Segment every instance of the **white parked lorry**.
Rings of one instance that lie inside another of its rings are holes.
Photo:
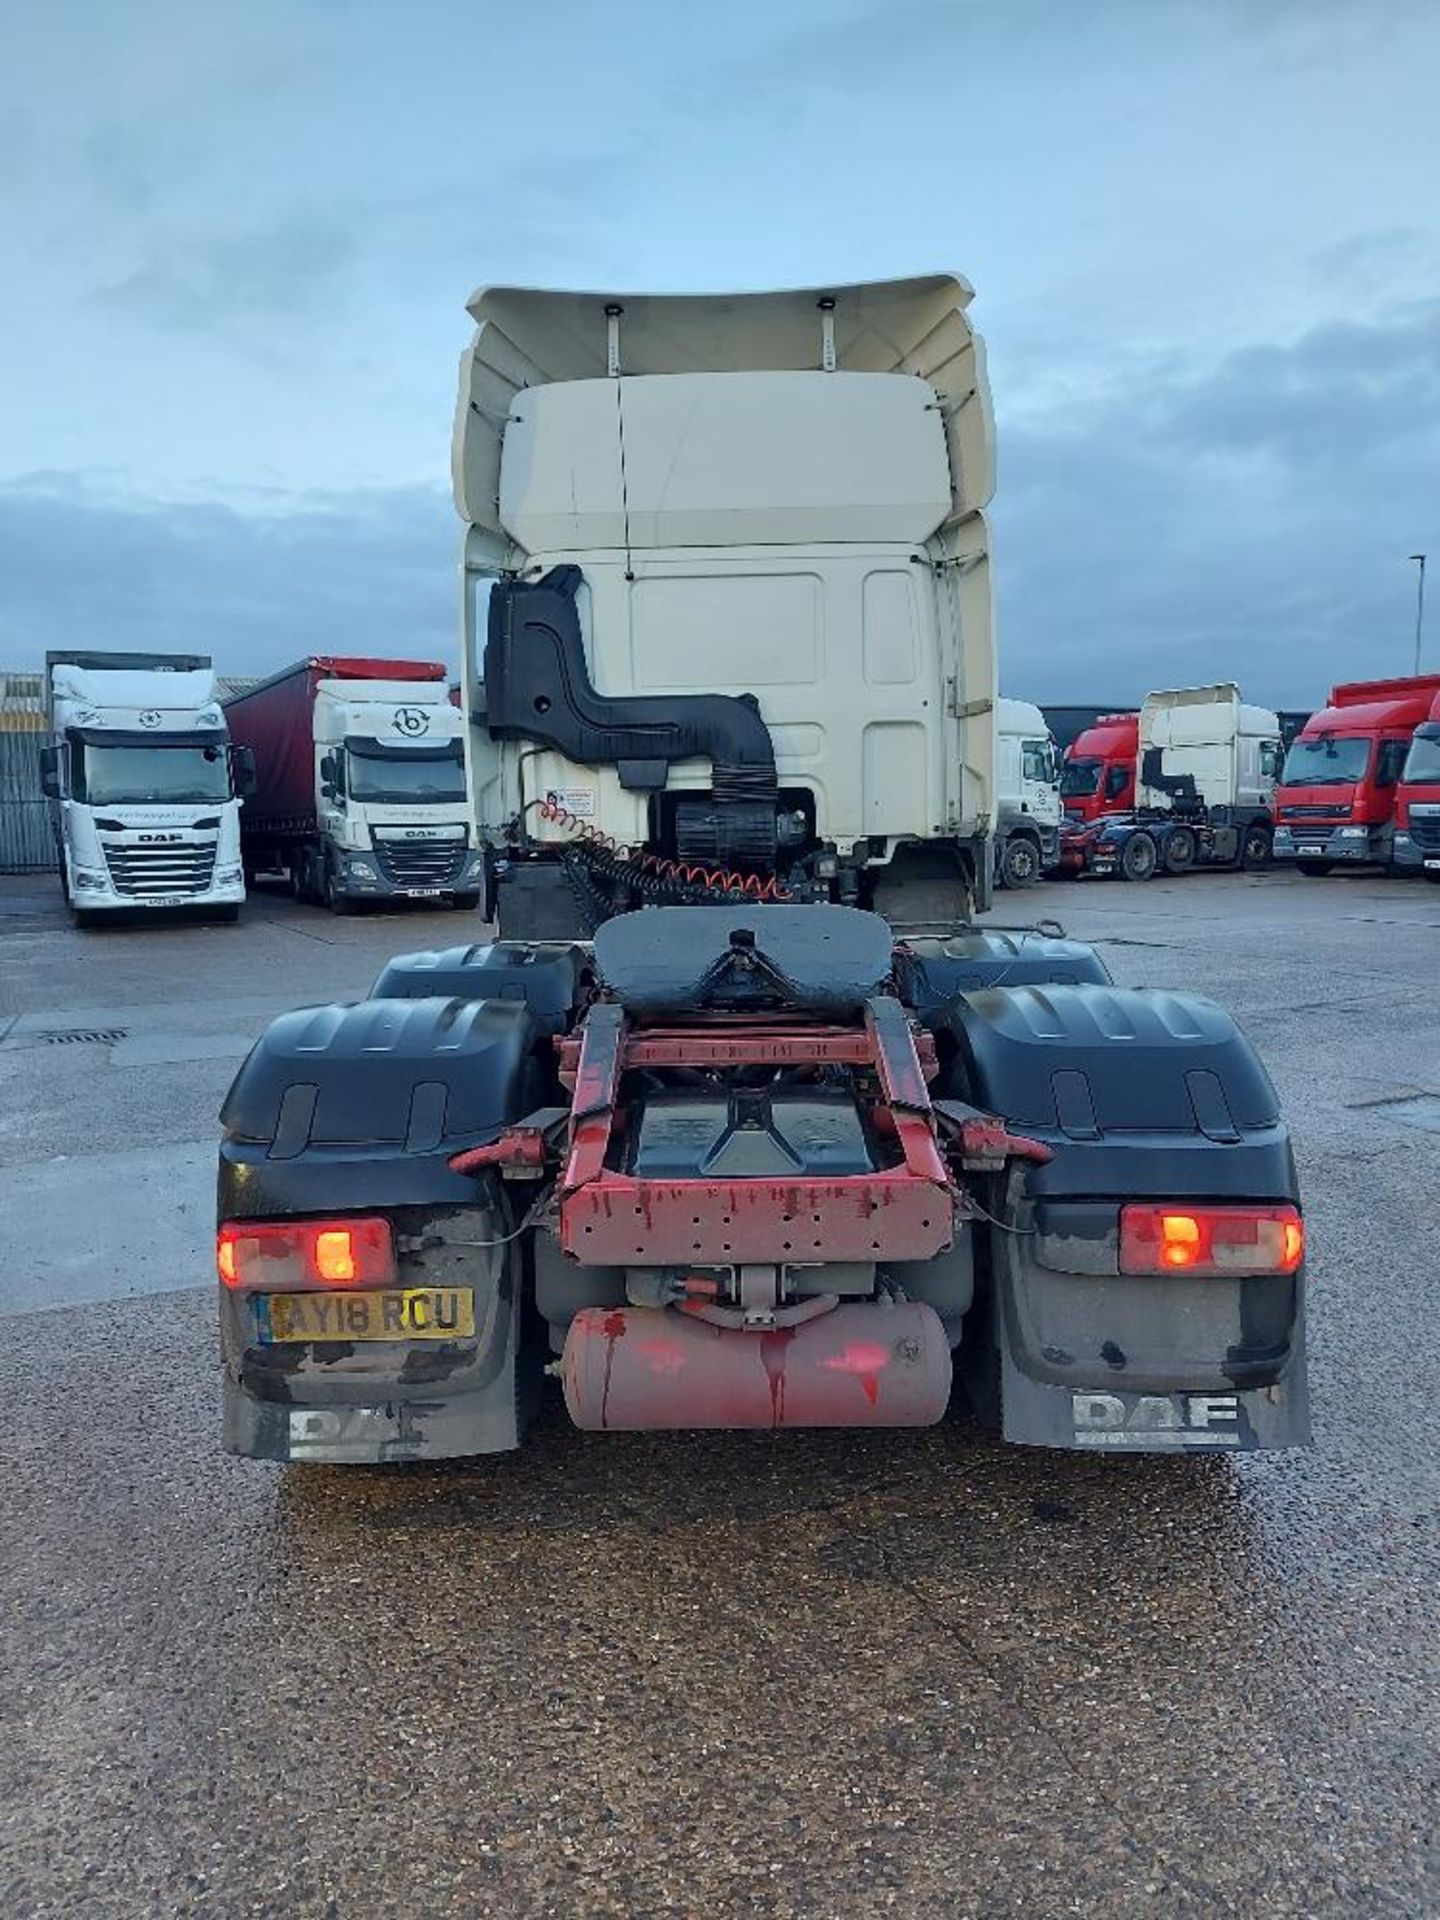
[[[1193,787],[1196,800],[1211,811],[1222,809],[1268,820],[1281,757],[1280,725],[1276,712],[1244,702],[1237,684],[1224,683],[1148,694],[1140,711],[1137,798],[1140,805],[1164,807]]]
[[[997,704],[996,790],[998,798],[995,861],[996,880],[1004,887],[1021,888],[1035,883],[1056,862],[1062,813],[1059,783],[1059,758],[1041,708],[1029,702],[1002,697]]]
[[[224,706],[233,737],[253,754],[257,786],[244,814],[243,851],[248,873],[283,872],[299,899],[325,903],[338,914],[381,900],[431,900],[469,909],[479,900],[484,866],[473,840],[464,761],[465,718],[449,698],[446,670],[439,662],[319,655],[308,657],[228,698]]]
[[[234,920],[245,895],[239,840],[240,797],[249,784],[249,759],[232,751],[210,661],[206,656],[66,651],[46,655],[46,693],[50,742],[42,757],[42,788],[51,802],[62,886],[77,924],[92,924],[107,916],[182,908],[204,910],[210,918]]]
[[[958,277],[941,275],[889,283],[720,297],[580,294],[490,287],[469,302],[478,329],[462,361],[453,479],[466,534],[463,675],[477,816],[488,858],[487,895],[507,936],[574,937],[639,902],[693,903],[723,897],[859,903],[903,924],[955,920],[988,902],[995,809],[995,674],[985,518],[993,480],[992,422],[981,345],[965,317],[972,289]],[[479,582],[492,579],[485,635],[479,634]]]
[[[1064,831],[1061,846],[1061,869],[1145,880],[1160,870],[1175,875],[1202,866],[1261,868],[1270,862],[1274,833],[1272,801],[1283,751],[1277,713],[1245,702],[1236,683],[1151,692],[1139,715],[1135,807],[1098,816]]]

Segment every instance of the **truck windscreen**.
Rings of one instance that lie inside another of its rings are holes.
[[[1024,740],[1021,744],[1022,778],[1048,785],[1054,782],[1056,772],[1053,743],[1048,740]]]
[[[416,749],[385,749],[371,753],[351,742],[347,748],[347,786],[350,797],[361,803],[463,802],[466,794],[462,747],[458,740],[440,747]]]
[[[1282,784],[1304,786],[1350,784],[1364,779],[1369,761],[1371,741],[1363,736],[1331,736],[1307,740],[1298,738],[1291,746],[1285,760]]]
[[[133,804],[175,804],[222,802],[232,797],[229,764],[225,745],[99,745],[86,743],[79,751],[80,779],[75,784],[74,797],[93,806]]]
[[[1098,789],[1102,762],[1094,758],[1067,761],[1061,770],[1060,791],[1062,797],[1087,797],[1094,794]]]
[[[1431,785],[1440,783],[1440,728],[1427,733],[1417,732],[1410,746],[1401,778],[1407,783]]]

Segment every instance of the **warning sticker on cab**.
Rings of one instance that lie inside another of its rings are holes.
[[[594,819],[597,808],[597,790],[589,787],[569,787],[549,790],[546,797],[550,805],[580,819]]]

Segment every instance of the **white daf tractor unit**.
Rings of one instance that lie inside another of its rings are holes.
[[[994,872],[999,885],[1018,889],[1034,884],[1058,859],[1061,812],[1059,757],[1041,708],[1029,702],[1003,698],[997,703],[997,743],[996,788],[998,798]]]
[[[1142,807],[1171,808],[1183,798],[1215,813],[1269,825],[1271,804],[1282,757],[1280,726],[1276,712],[1245,702],[1235,682],[1148,693],[1141,709],[1138,732],[1137,804]]]
[[[91,925],[119,914],[199,909],[212,919],[235,920],[245,896],[239,837],[240,801],[254,774],[247,755],[233,753],[208,656],[66,651],[46,655],[46,694],[50,741],[42,756],[42,787],[51,804],[62,887],[77,925]]]
[[[901,925],[951,924],[988,904],[995,823],[996,674],[985,517],[994,475],[992,419],[981,344],[965,316],[973,290],[957,276],[727,296],[615,295],[489,287],[468,303],[477,331],[463,357],[453,449],[454,489],[465,528],[462,679],[479,838],[487,853],[486,906],[507,937],[577,937],[634,905],[732,900],[858,903]]]

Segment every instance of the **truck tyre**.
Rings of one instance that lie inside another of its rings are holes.
[[[72,904],[70,909],[73,926],[78,930],[94,930],[99,924],[102,916],[92,911],[77,907]]]
[[[454,894],[451,899],[451,905],[454,910],[461,911],[473,910],[479,905],[480,893],[473,891]]]
[[[1039,850],[1035,842],[1027,836],[1018,835],[1010,838],[1005,846],[1000,865],[1000,879],[1002,884],[1013,889],[1021,889],[1035,884],[1041,876],[1041,864]]]
[[[1426,881],[1432,884],[1440,884],[1440,870],[1428,867],[1424,869],[1424,877]]]
[[[1245,871],[1260,871],[1270,865],[1272,850],[1272,833],[1262,822],[1255,822],[1246,828],[1243,838],[1240,864]]]
[[[239,903],[223,903],[212,910],[211,919],[218,924],[234,924],[239,921],[241,908]]]
[[[1331,863],[1325,862],[1297,861],[1297,866],[1300,873],[1307,877],[1323,877],[1331,873]]]
[[[1121,853],[1119,865],[1122,876],[1128,881],[1147,881],[1154,875],[1158,861],[1156,844],[1148,833],[1135,833],[1126,843]]]
[[[326,874],[324,896],[324,903],[331,912],[341,917],[347,917],[354,914],[358,903],[351,897],[341,891],[337,886],[335,870],[331,865]]]
[[[1197,851],[1196,836],[1190,827],[1181,826],[1173,829],[1164,840],[1163,863],[1168,874],[1182,874],[1194,867]]]

